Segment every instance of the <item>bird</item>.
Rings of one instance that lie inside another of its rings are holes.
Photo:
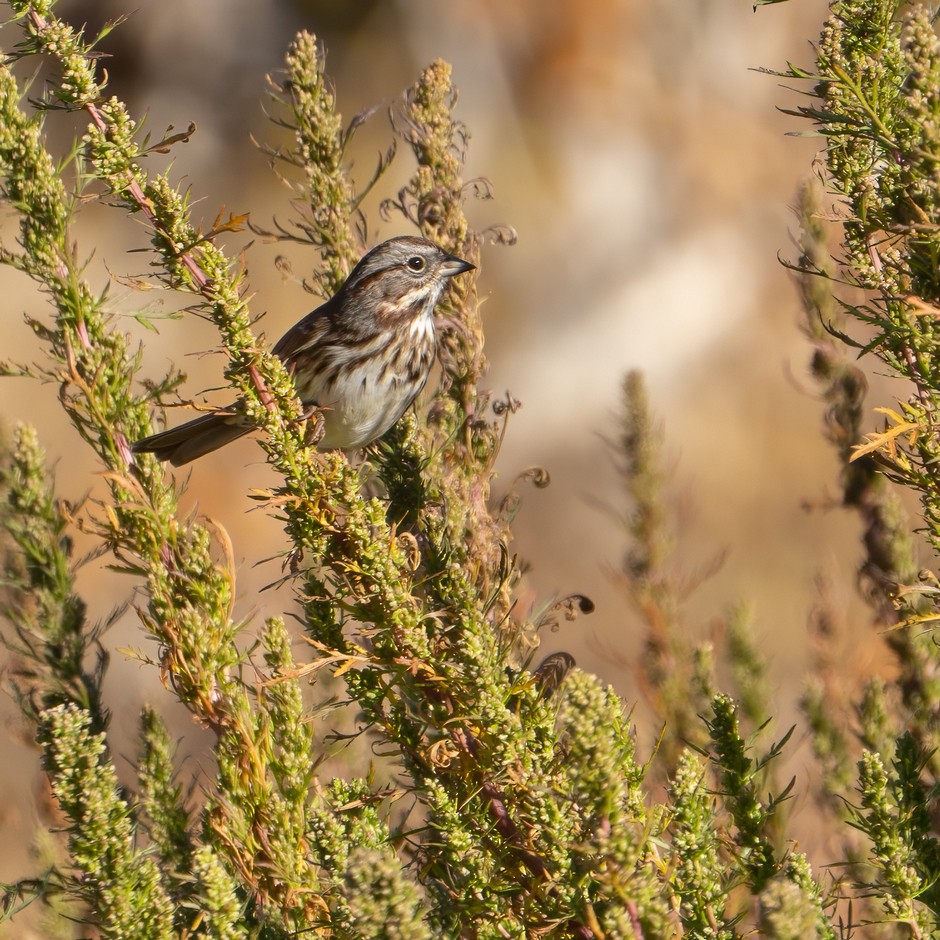
[[[426,385],[436,354],[435,309],[450,278],[474,269],[475,265],[442,249],[432,241],[418,236],[398,236],[378,244],[362,257],[335,295],[293,325],[272,349],[288,369],[306,413],[323,415],[323,434],[316,446],[321,450],[354,450],[374,442],[396,423]],[[250,432],[255,425],[233,405],[134,442],[132,449],[135,454],[150,453],[178,468]]]

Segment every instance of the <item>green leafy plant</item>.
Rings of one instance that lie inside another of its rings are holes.
[[[356,467],[344,456],[307,447],[304,415],[283,366],[254,335],[245,270],[220,245],[246,228],[246,216],[221,213],[203,229],[170,170],[152,169],[186,134],[150,144],[123,102],[106,96],[93,42],[57,17],[53,2],[10,2],[22,38],[0,67],[0,196],[19,221],[18,245],[0,249],[0,260],[30,277],[49,300],[50,318],[32,321],[37,360],[5,371],[56,383],[66,415],[98,460],[106,495],[76,508],[60,499],[35,429],[15,427],[0,473],[6,554],[3,610],[13,689],[38,746],[59,816],[44,834],[46,869],[6,887],[6,918],[39,901],[49,936],[430,938],[835,937],[878,923],[879,936],[928,936],[937,930],[939,857],[932,823],[937,781],[937,652],[931,634],[911,627],[936,620],[937,578],[918,572],[911,530],[889,485],[898,482],[920,495],[927,543],[938,547],[936,324],[939,311],[940,45],[926,9],[873,0],[833,3],[812,72],[790,67],[788,78],[807,81],[811,103],[792,112],[813,122],[826,147],[822,185],[803,192],[800,273],[814,372],[827,407],[825,431],[843,461],[844,503],[864,520],[864,580],[877,624],[903,624],[887,634],[899,680],[856,689],[858,729],[837,720],[835,658],[826,652],[835,611],[817,613],[818,672],[803,701],[824,777],[824,823],[846,848],[843,865],[821,880],[790,839],[787,798],[800,783],[777,784],[774,767],[792,732],[764,742],[773,706],[745,607],[731,607],[718,643],[688,644],[681,621],[690,586],[668,564],[676,529],[662,495],[661,445],[640,375],[627,377],[619,451],[631,509],[623,579],[630,602],[649,626],[644,691],[664,726],[656,755],[638,755],[629,717],[615,693],[561,654],[532,669],[538,629],[553,618],[591,608],[577,595],[530,622],[513,605],[521,570],[508,549],[512,500],[490,501],[493,464],[514,400],[492,401],[479,385],[487,367],[474,281],[456,281],[442,306],[441,387],[426,407],[406,416]],[[251,648],[236,617],[232,554],[218,528],[180,511],[180,486],[151,455],[133,456],[129,443],[150,433],[153,413],[183,381],[175,369],[156,382],[138,378],[142,357],[91,283],[72,232],[75,213],[91,197],[144,222],[152,265],[149,286],[175,292],[217,328],[228,381],[252,422],[275,482],[253,496],[283,526],[289,579],[310,661],[297,663],[284,617],[269,617]],[[363,188],[347,173],[347,150],[363,118],[342,122],[315,36],[300,34],[287,52],[284,77],[272,83],[276,121],[291,133],[288,145],[260,144],[292,189],[292,217],[254,230],[311,246],[322,260],[312,286],[326,297],[338,288],[364,248],[363,195],[383,182],[392,144]],[[214,779],[204,792],[188,793],[157,702],[140,715],[136,786],[120,787],[102,693],[108,666],[106,623],[91,622],[77,587],[73,536],[78,525],[142,593],[137,612],[168,694],[211,732]],[[409,180],[382,211],[473,262],[483,241],[463,215],[466,131],[454,115],[456,92],[448,64],[434,61],[402,96],[391,131],[413,162]],[[338,687],[385,760],[332,779],[319,768],[326,725],[303,702],[304,683],[323,701]],[[913,388],[865,442],[865,376],[845,349],[875,357]],[[88,125],[72,153],[53,155],[44,130],[66,110]],[[18,61],[47,61],[53,78],[29,100]],[[833,263],[821,192],[834,196],[841,251]]]

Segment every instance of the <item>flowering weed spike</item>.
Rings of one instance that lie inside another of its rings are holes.
[[[82,876],[80,890],[90,905],[103,936],[116,939],[131,936],[156,940],[168,940],[176,935],[173,925],[173,907],[161,884],[159,871],[153,859],[135,845],[135,831],[130,808],[119,795],[116,775],[108,759],[103,734],[91,731],[91,715],[74,705],[62,705],[46,711],[40,729],[40,741],[54,794],[67,821],[71,855]]]

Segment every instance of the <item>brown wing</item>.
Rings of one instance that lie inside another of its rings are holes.
[[[292,366],[298,353],[318,343],[325,333],[329,331],[336,298],[334,297],[309,313],[288,330],[279,340],[272,350],[288,367]]]

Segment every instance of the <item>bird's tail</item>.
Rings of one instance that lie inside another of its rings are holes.
[[[159,460],[168,461],[174,466],[180,466],[217,449],[249,432],[253,427],[244,417],[228,412],[215,412],[200,417],[177,427],[163,431],[134,443],[131,449],[136,453],[153,453]]]

